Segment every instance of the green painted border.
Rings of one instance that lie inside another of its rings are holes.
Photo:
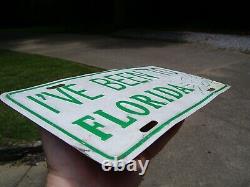
[[[25,89],[14,91],[7,94],[6,97],[9,100],[20,107],[29,112],[33,115],[37,117],[55,128],[65,134],[79,143],[87,147],[98,154],[108,159],[113,160],[116,158],[114,157],[107,154],[96,148],[84,141],[79,138],[68,132],[64,129],[52,122],[23,105],[12,98],[11,99],[11,95],[25,91],[46,86],[60,82],[68,80],[70,80],[87,76],[93,75],[99,73],[92,73],[94,74],[89,74],[66,79],[60,80],[45,84],[40,85]],[[152,131],[142,139],[119,156],[117,157],[118,159],[122,159],[129,155],[131,153],[145,142],[152,136],[157,133],[167,125],[176,119],[180,117],[194,108],[202,104],[216,93],[220,91],[225,90],[229,87],[228,85],[224,85],[223,87],[211,93],[203,99],[187,109],[179,113],[162,124]]]

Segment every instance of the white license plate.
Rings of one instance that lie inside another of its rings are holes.
[[[184,119],[205,105],[219,94],[226,90],[230,87],[224,84],[189,74],[162,68],[152,66],[108,71],[83,75],[64,79],[20,90],[8,92],[1,95],[1,100],[22,114],[53,134],[60,138],[86,155],[100,163],[107,160],[111,161],[115,159],[122,160],[128,162],[133,159],[150,145],[175,124]],[[152,128],[143,127],[150,123]]]

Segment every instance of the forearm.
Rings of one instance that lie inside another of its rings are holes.
[[[79,184],[79,181],[76,180],[72,178],[68,178],[56,175],[52,173],[48,173],[46,183],[46,187],[76,187],[81,186],[81,187],[83,186],[84,187],[84,184]]]

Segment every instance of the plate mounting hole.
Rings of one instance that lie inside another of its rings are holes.
[[[66,85],[64,84],[57,84],[59,85],[50,86],[52,87],[47,87],[47,89],[55,89]]]
[[[141,128],[140,129],[141,132],[147,132],[158,124],[158,122],[154,120],[152,121],[151,121],[145,125]]]
[[[216,89],[214,88],[210,88],[206,91],[214,91]]]

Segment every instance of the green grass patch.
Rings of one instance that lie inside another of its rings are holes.
[[[103,69],[80,64],[70,61],[38,55],[27,54],[5,50],[0,50],[0,93],[29,87],[63,78],[85,74],[94,72],[103,71]],[[10,145],[18,143],[22,143],[34,141],[39,139],[39,133],[37,127],[29,120],[23,116],[12,109],[1,103],[0,106],[0,146]]]

